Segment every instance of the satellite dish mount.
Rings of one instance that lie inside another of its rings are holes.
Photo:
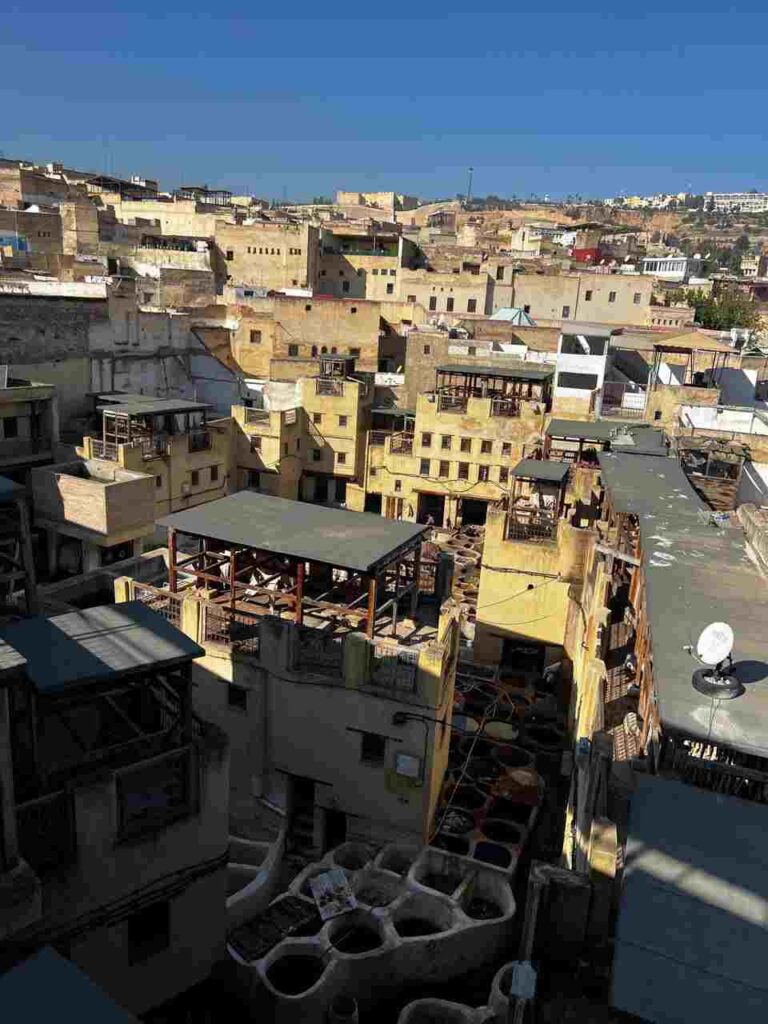
[[[744,687],[733,673],[732,651],[734,642],[733,630],[726,622],[713,622],[702,631],[696,645],[695,657],[703,666],[693,672],[692,685],[699,692],[714,699],[726,700],[735,698],[744,693]]]

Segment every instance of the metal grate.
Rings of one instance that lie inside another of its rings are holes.
[[[300,627],[298,631],[298,647],[296,663],[296,667],[311,670],[326,670],[341,671],[343,664],[343,634],[331,634],[308,627]]]
[[[258,654],[260,647],[260,619],[246,614],[210,604],[205,605],[203,634],[204,642],[227,647],[249,653]]]
[[[316,394],[330,396],[342,396],[344,391],[344,386],[343,381],[329,378],[316,378]]]
[[[181,618],[182,598],[175,594],[160,590],[144,584],[134,583],[134,599],[147,605],[177,627],[181,627]]]
[[[553,516],[546,513],[531,511],[516,510],[509,513],[507,532],[507,539],[534,542],[545,542],[555,539],[557,530],[557,519]]]
[[[416,692],[419,653],[415,650],[409,650],[385,643],[374,643],[373,648],[373,660],[371,678],[371,685],[393,691],[412,693]]]
[[[118,445],[114,443],[92,438],[91,441],[91,448],[93,457],[97,459],[104,459],[110,461],[117,461],[118,455]]]

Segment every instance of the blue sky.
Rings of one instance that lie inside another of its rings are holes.
[[[271,197],[306,198],[341,188],[396,189],[424,196],[452,195],[466,187],[466,166],[475,166],[475,193],[589,195],[679,190],[768,188],[768,136],[766,132],[768,6],[750,0],[730,9],[712,3],[650,0],[631,9],[625,0],[503,0],[349,3],[202,3],[198,0],[139,0],[133,3],[86,0],[5,0],[0,17],[0,148],[5,156],[61,160],[72,166],[158,177],[163,187],[200,182]]]

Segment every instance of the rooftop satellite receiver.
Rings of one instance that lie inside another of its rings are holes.
[[[694,655],[703,667],[694,671],[692,681],[694,689],[707,696],[718,699],[732,699],[741,695],[744,691],[744,687],[732,672],[732,653],[734,642],[734,634],[730,625],[724,622],[713,622],[704,628],[698,639]]]

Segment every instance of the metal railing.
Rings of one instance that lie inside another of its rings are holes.
[[[468,403],[468,399],[464,397],[442,394],[438,394],[438,411],[443,412],[463,413],[467,411]]]
[[[169,440],[167,436],[158,435],[142,439],[138,443],[141,449],[144,461],[162,457],[168,454]]]
[[[511,418],[520,416],[520,404],[517,399],[494,398],[491,402],[491,416],[496,417],[506,417]]]
[[[109,461],[117,461],[118,457],[118,446],[116,443],[108,442],[95,438],[91,438],[91,448],[92,456],[97,459],[103,459]]]
[[[407,454],[411,454],[413,450],[414,434],[398,433],[391,435],[390,448],[390,453]]]
[[[186,746],[120,769],[115,775],[117,808],[118,838],[125,839],[150,831],[155,831],[196,812],[198,791],[197,780],[197,759],[194,747]]]
[[[245,408],[245,425],[264,423],[269,423],[270,421],[271,414],[269,410],[250,407]]]
[[[321,395],[338,397],[343,395],[344,391],[344,384],[343,380],[320,377],[316,379],[316,394]]]
[[[252,654],[258,654],[260,649],[260,618],[209,603],[204,608],[203,627],[203,638],[204,642]]]
[[[198,430],[189,432],[189,452],[210,450],[212,446],[212,439],[209,430]]]
[[[508,515],[507,531],[506,536],[508,540],[515,540],[535,542],[546,542],[556,538],[557,528],[557,518],[552,514],[538,510],[512,509]]]
[[[397,645],[378,642],[372,645],[372,660],[370,685],[384,689],[409,693],[415,693],[417,684],[419,651],[401,648]]]
[[[343,634],[331,634],[309,627],[299,627],[295,668],[302,668],[314,671],[318,670],[325,673],[329,671],[336,673],[341,671],[343,666]]]
[[[368,440],[369,446],[383,447],[386,443],[386,439],[391,436],[389,431],[381,430],[372,430],[368,432]]]
[[[179,595],[158,589],[145,584],[133,583],[133,598],[145,604],[177,627],[181,627],[181,617],[182,599]]]

